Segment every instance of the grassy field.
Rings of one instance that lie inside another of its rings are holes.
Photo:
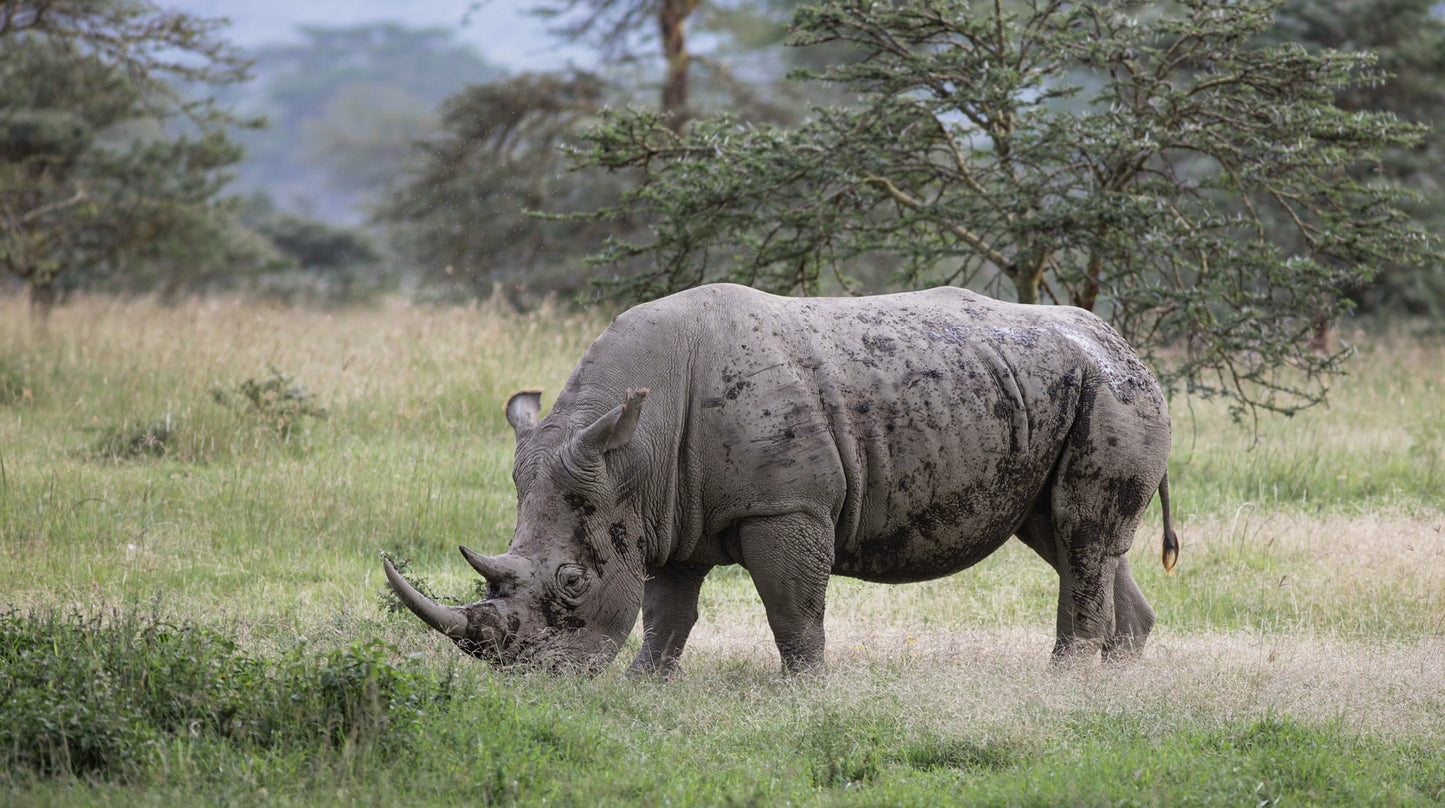
[[[597,679],[493,674],[407,615],[386,611],[380,553],[404,555],[435,591],[471,600],[476,579],[454,546],[502,552],[514,523],[510,435],[500,405],[512,389],[539,385],[554,393],[604,321],[552,312],[520,317],[493,307],[429,308],[392,303],[371,310],[313,312],[207,300],[173,307],[81,299],[38,330],[15,299],[0,301],[0,805],[330,804],[771,805],[1443,805],[1445,794],[1445,345],[1361,337],[1361,355],[1326,409],[1243,429],[1217,403],[1176,399],[1171,481],[1183,551],[1174,575],[1159,569],[1157,504],[1139,532],[1132,567],[1161,619],[1143,661],[1128,666],[1049,668],[1056,577],[1016,542],[969,572],[928,584],[888,587],[835,578],[829,594],[827,676],[786,681],[747,573],[723,568],[709,578],[681,681],[627,681],[618,663]]]

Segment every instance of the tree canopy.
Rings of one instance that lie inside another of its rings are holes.
[[[602,248],[603,238],[635,239],[643,222],[624,217],[608,221],[567,218],[564,214],[612,204],[631,179],[599,170],[567,171],[566,149],[580,144],[580,134],[605,107],[633,103],[651,95],[650,71],[633,60],[656,61],[654,54],[638,55],[662,39],[662,94],[656,104],[670,127],[681,132],[690,116],[712,109],[728,109],[742,119],[794,123],[803,100],[773,85],[735,75],[723,61],[687,49],[682,22],[705,22],[713,40],[735,38],[746,48],[775,47],[781,24],[749,3],[709,4],[688,0],[567,0],[543,5],[566,38],[592,43],[609,58],[610,74],[579,71],[528,73],[467,86],[445,101],[438,133],[418,139],[403,176],[376,210],[373,221],[388,228],[397,251],[416,264],[423,279],[440,282],[453,294],[489,294],[498,287],[520,305],[547,293],[582,294],[592,291],[583,256]],[[689,66],[696,62],[707,66],[699,82]]]
[[[180,85],[223,85],[245,79],[248,62],[216,36],[220,23],[130,0],[100,3],[83,0],[6,0],[0,3],[0,266],[29,283],[33,300],[43,307],[78,277],[144,275],[148,286],[164,288],[181,284],[219,252],[264,263],[268,248],[232,228],[219,196],[229,167],[240,158],[240,150],[227,136],[228,127],[240,123],[207,99],[187,100]]]
[[[1169,364],[1165,382],[1253,407],[1290,412],[1321,400],[1325,375],[1337,371],[1345,350],[1314,351],[1309,345],[1313,324],[1349,305],[1345,292],[1387,262],[1415,266],[1438,256],[1435,244],[1399,209],[1407,192],[1378,178],[1381,150],[1419,144],[1424,128],[1376,111],[1343,109],[1334,102],[1342,89],[1381,80],[1370,55],[1267,42],[1276,4],[1267,0],[1190,0],[1164,7],[1113,0],[1084,4],[1040,0],[974,5],[961,0],[879,4],[862,0],[823,0],[794,16],[793,45],[848,44],[863,58],[801,75],[854,93],[854,105],[819,107],[797,128],[742,123],[727,116],[696,121],[681,135],[656,111],[613,112],[578,154],[582,165],[632,171],[641,182],[618,203],[593,215],[649,221],[651,239],[613,243],[600,260],[650,263],[647,270],[617,278],[613,288],[631,298],[648,298],[704,282],[728,280],[789,294],[856,285],[849,271],[870,254],[897,257],[893,286],[970,285],[1027,303],[1067,303],[1096,310],[1136,344],[1182,346],[1183,361]]]

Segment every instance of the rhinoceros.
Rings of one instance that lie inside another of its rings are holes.
[[[1107,323],[1079,308],[1004,303],[958,288],[853,298],[788,298],[723,283],[699,287],[634,307],[617,317],[586,352],[544,419],[537,389],[515,393],[504,408],[517,440],[513,472],[519,515],[508,552],[491,557],[459,549],[487,583],[486,599],[464,606],[442,606],[424,597],[384,560],[385,574],[402,603],[465,652],[496,663],[601,669],[616,655],[641,612],[644,636],[629,673],[673,673],[696,620],[700,587],[711,568],[737,563],[751,573],[786,672],[813,670],[823,661],[825,595],[830,574],[890,584],[945,577],[977,563],[1015,536],[1049,563],[1059,575],[1055,660],[1128,657],[1140,653],[1156,617],[1131,575],[1127,556],[1143,510],[1158,490],[1163,510],[1163,566],[1173,568],[1179,544],[1171,527],[1166,466],[1172,430],[1165,398],[1148,368]]]

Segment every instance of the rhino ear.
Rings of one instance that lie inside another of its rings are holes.
[[[624,403],[605,414],[580,434],[576,439],[579,450],[593,456],[599,456],[604,453],[625,446],[631,439],[637,423],[642,403],[649,391],[645,389],[628,390]]]
[[[524,433],[534,429],[539,421],[541,389],[529,389],[516,392],[509,398],[505,406],[506,418],[519,439]]]

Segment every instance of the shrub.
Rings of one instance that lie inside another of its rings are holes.
[[[326,418],[327,410],[316,402],[312,393],[273,365],[267,364],[269,376],[260,380],[254,378],[243,380],[232,390],[217,388],[212,390],[212,396],[216,401],[241,413],[247,417],[263,424],[272,424],[282,441],[288,441],[295,435],[299,435],[305,420]]]
[[[171,737],[206,738],[251,749],[284,747],[305,750],[369,747],[388,753],[405,747],[427,705],[449,701],[450,683],[430,677],[408,664],[393,664],[394,649],[382,642],[358,643],[317,654],[302,643],[274,661],[247,655],[234,640],[210,629],[126,610],[90,614],[44,610],[21,613],[13,609],[0,614],[0,781],[24,775],[126,781],[138,775],[151,760],[152,751]]]
[[[148,457],[161,457],[166,456],[178,434],[178,425],[168,413],[164,418],[142,426],[131,425],[114,428],[104,433],[100,439],[94,443],[89,453],[90,460],[132,460]]]
[[[0,407],[13,405],[32,397],[31,387],[32,383],[29,379],[27,371],[24,365],[16,359],[8,356],[0,356]]]

